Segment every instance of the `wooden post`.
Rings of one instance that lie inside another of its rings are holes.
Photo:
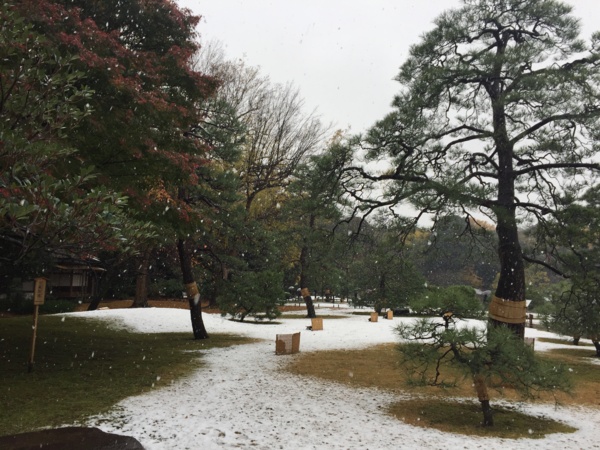
[[[31,345],[30,356],[28,366],[28,371],[30,374],[33,370],[34,364],[35,344],[36,344],[37,327],[39,312],[39,306],[44,304],[45,298],[46,282],[46,278],[36,278],[34,286],[34,305],[33,328],[32,341]]]

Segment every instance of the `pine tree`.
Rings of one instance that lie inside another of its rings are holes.
[[[413,46],[397,78],[403,87],[393,102],[394,110],[363,137],[356,140],[355,147],[366,152],[367,161],[391,161],[390,169],[371,173],[367,165],[346,168],[347,179],[360,178],[377,186],[386,196],[380,200],[363,200],[363,189],[348,188],[348,193],[363,203],[365,211],[409,202],[419,210],[418,218],[424,214],[451,211],[469,217],[476,211],[485,214],[494,222],[498,240],[500,276],[490,307],[490,323],[506,325],[523,338],[525,321],[525,259],[520,244],[517,219],[523,217],[542,223],[544,216],[558,209],[557,201],[565,191],[578,191],[594,181],[600,167],[594,160],[600,113],[600,35],[596,34],[589,45],[580,39],[578,21],[570,14],[572,7],[555,0],[465,0],[462,8],[447,11],[437,18],[434,29],[424,34],[421,42]]]

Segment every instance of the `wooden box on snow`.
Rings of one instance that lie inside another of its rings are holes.
[[[377,322],[378,320],[378,314],[377,312],[373,312],[370,314],[370,318],[369,321],[373,322]]]
[[[386,314],[387,319],[391,320],[392,318],[393,320],[393,312],[392,310],[388,310]]]
[[[311,322],[312,328],[311,326],[312,331],[324,330],[323,329],[323,319],[321,318],[313,318],[312,317]]]
[[[292,334],[276,334],[276,355],[299,353],[300,336],[300,332]]]

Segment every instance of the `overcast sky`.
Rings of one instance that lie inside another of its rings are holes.
[[[262,75],[268,75],[273,82],[282,83],[291,82],[300,89],[308,111],[315,109],[325,121],[343,129],[350,127],[352,132],[363,131],[386,114],[393,97],[398,90],[398,83],[393,80],[408,55],[409,46],[418,42],[422,33],[432,28],[434,20],[443,10],[461,5],[458,0],[176,0],[181,5],[203,17],[198,29],[203,41],[220,40],[229,59],[242,58],[248,65],[260,67]],[[582,20],[583,34],[587,39],[594,30],[600,30],[600,0],[567,0],[574,8],[574,15]]]

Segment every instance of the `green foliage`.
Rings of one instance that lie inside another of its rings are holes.
[[[199,19],[170,1],[110,0],[102,2],[59,0],[22,0],[14,7],[26,16],[33,29],[43,36],[54,54],[67,53],[74,56],[71,63],[74,73],[83,74],[87,89],[94,92],[87,98],[77,103],[86,113],[79,122],[80,127],[64,127],[63,136],[69,148],[77,148],[76,158],[70,158],[63,167],[70,175],[80,165],[94,168],[95,178],[87,180],[86,189],[119,194],[119,199],[127,198],[127,208],[122,208],[119,243],[133,253],[141,249],[174,241],[177,236],[186,236],[197,229],[200,213],[190,206],[205,200],[210,209],[217,206],[201,189],[193,189],[207,179],[217,178],[208,170],[207,143],[192,132],[203,117],[202,103],[214,90],[216,81],[191,69],[191,57],[197,49],[195,25]],[[106,240],[101,236],[95,240],[95,255]],[[108,250],[123,250],[120,246],[114,245]],[[106,229],[116,228],[118,224],[110,223]],[[81,79],[76,82],[77,87],[84,86]],[[86,218],[91,225],[94,219]],[[79,217],[76,210],[72,216]],[[179,191],[184,186],[190,189]]]
[[[525,398],[531,398],[542,392],[566,391],[571,387],[565,367],[536,357],[532,348],[519,339],[509,330],[503,327],[484,329],[452,326],[446,329],[439,321],[423,319],[411,324],[400,324],[396,330],[402,341],[400,349],[404,366],[411,379],[420,384],[443,385],[454,384],[456,380],[445,378],[444,368],[456,368],[466,377],[482,377],[487,386],[499,388],[506,387],[513,388]]]
[[[345,168],[343,181],[347,186],[347,195],[357,201],[362,216],[378,208],[391,210],[409,201],[417,210],[415,221],[429,213],[436,222],[448,214],[460,214],[470,221],[474,210],[496,221],[500,275],[495,294],[504,299],[524,300],[526,293],[524,267],[517,221],[525,219],[544,224],[551,213],[563,208],[561,193],[576,193],[575,199],[592,183],[597,183],[597,140],[600,130],[600,48],[597,35],[588,43],[579,38],[580,27],[569,5],[555,0],[474,0],[463,2],[460,8],[445,11],[436,19],[434,28],[423,34],[418,43],[412,46],[397,78],[401,85],[393,103],[393,110],[366,133],[349,143],[359,157],[366,155],[364,163],[354,163]],[[390,161],[389,167],[381,168],[381,161]],[[365,193],[371,187],[373,195]]]
[[[598,271],[600,264],[600,212],[599,187],[594,187],[587,190],[580,198],[567,196],[563,199],[564,207],[547,223],[545,228],[548,232],[542,236],[545,246],[549,253],[560,262],[562,271],[569,276],[568,281],[556,285],[560,289],[551,296],[544,319],[545,324],[551,329],[559,333],[574,337],[587,337],[593,340],[600,357],[600,303],[597,296],[600,291],[600,277]]]
[[[51,299],[46,299],[44,304],[40,306],[39,310],[41,314],[51,314],[66,313],[73,312],[75,308],[76,301],[72,300],[62,299]]]
[[[411,300],[425,289],[426,283],[425,279],[412,263],[412,258],[405,252],[404,241],[407,233],[402,220],[386,220],[380,215],[370,222],[361,224],[362,229],[359,236],[353,242],[346,256],[347,268],[346,278],[349,283],[346,288],[355,303],[372,306],[378,311],[384,308],[402,308],[407,307]],[[351,235],[356,232],[350,227],[341,231]]]
[[[410,300],[409,304],[414,313],[426,315],[440,315],[446,312],[450,312],[458,318],[481,318],[483,311],[483,307],[481,302],[477,297],[473,288],[469,286],[451,286],[444,288],[433,286],[428,288],[418,296]]]
[[[13,292],[0,299],[0,311],[4,311],[16,314],[32,314],[34,310],[33,298],[26,298],[21,292]],[[75,308],[76,302],[72,300],[51,298],[46,297],[44,304],[39,307],[40,314],[55,314],[60,313],[73,312]]]
[[[223,312],[243,321],[248,316],[252,316],[258,319],[264,319],[273,320],[281,314],[278,308],[279,301],[284,298],[286,294],[282,287],[283,283],[282,274],[274,271],[248,272],[234,273],[230,281],[225,281],[221,289],[221,293],[217,298],[218,305]]]
[[[463,217],[451,214],[438,219],[431,230],[419,230],[419,235],[412,238],[408,247],[408,253],[416,266],[426,278],[429,284],[443,287],[460,284],[464,284],[484,290],[492,288],[492,284],[499,269],[496,250],[497,238],[490,225],[484,222],[476,222],[472,219],[466,221]]]
[[[10,292],[4,296],[0,300],[0,310],[12,313],[19,314],[28,314],[33,312],[33,300],[29,299],[26,299],[22,292]]]
[[[125,239],[123,232],[125,197],[108,188],[98,185],[94,169],[81,161],[81,155],[67,139],[67,130],[76,130],[92,112],[89,104],[94,93],[85,84],[85,74],[77,68],[78,58],[70,54],[64,54],[26,20],[27,14],[21,16],[11,5],[2,2],[0,9],[2,28],[0,35],[0,89],[3,93],[0,109],[0,245],[0,277],[8,278],[32,265],[37,265],[50,254],[58,250],[74,254],[88,252],[99,245],[120,247]]]
[[[561,295],[554,298],[548,303],[542,311],[542,324],[548,329],[557,333],[572,337],[575,341],[582,337],[587,338],[592,340],[596,346],[597,354],[600,358],[600,301],[598,300],[599,284],[589,285],[590,284],[583,285],[579,284],[566,291]]]
[[[183,287],[180,279],[167,279],[165,280],[161,280],[149,286],[149,296],[154,297],[178,298],[182,298]]]

